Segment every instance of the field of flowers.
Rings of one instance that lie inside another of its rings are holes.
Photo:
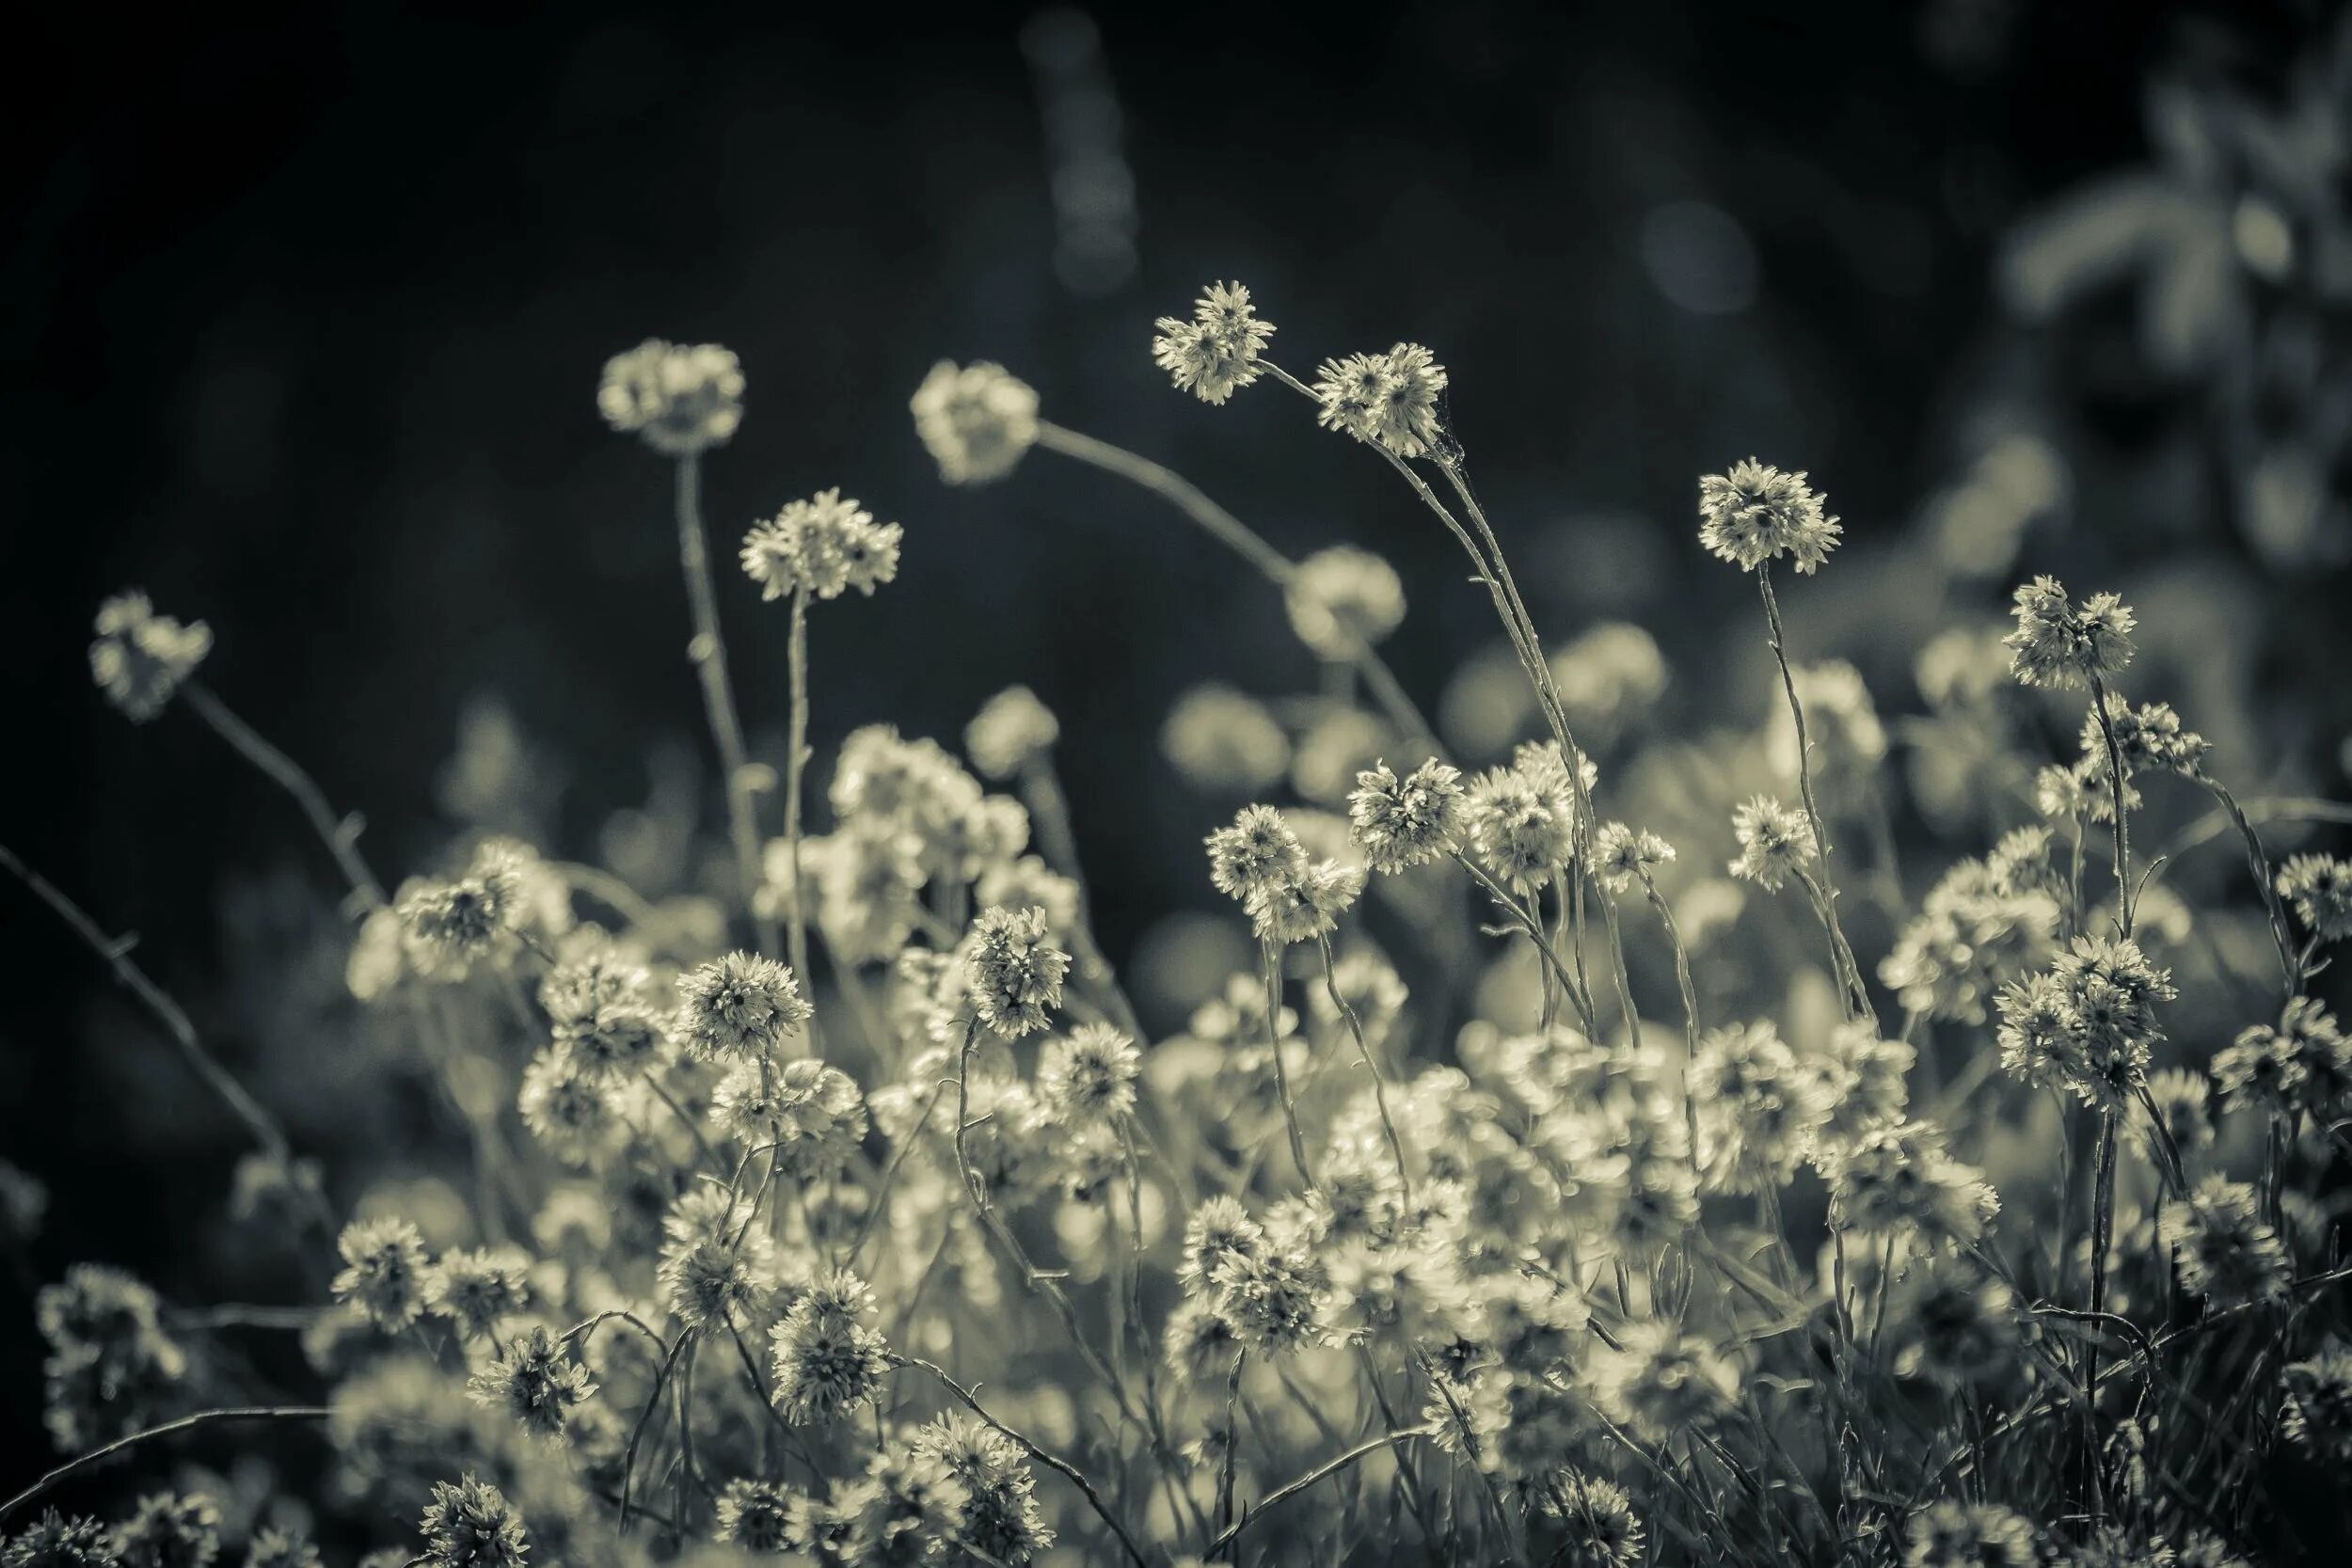
[[[344,982],[361,1027],[426,1070],[467,1132],[461,1172],[341,1193],[96,912],[9,850],[0,863],[119,979],[252,1137],[232,1201],[310,1259],[305,1298],[275,1305],[168,1303],[122,1266],[92,1260],[39,1290],[48,1431],[65,1463],[0,1502],[8,1568],[207,1568],[233,1542],[250,1568],[309,1568],[330,1520],[376,1542],[368,1568],[785,1559],[831,1564],[1290,1562],[2223,1565],[2342,1550],[2342,1513],[2282,1500],[2352,1461],[2352,1358],[2340,1208],[2352,1108],[2352,1047],[2314,985],[2352,929],[2352,862],[2274,841],[2352,819],[2341,804],[2235,795],[2186,715],[2135,681],[2136,610],[2111,591],[2025,573],[2007,626],[1954,626],[1919,652],[1915,747],[1961,758],[1993,833],[1944,865],[1897,863],[1895,742],[1856,671],[1784,652],[1843,534],[1814,478],[1749,457],[1696,480],[1690,526],[1724,572],[1747,575],[1779,690],[1752,749],[1775,784],[1693,826],[1690,790],[1607,767],[1611,711],[1657,657],[1632,626],[1548,648],[1449,421],[1447,370],[1414,342],[1287,370],[1248,289],[1219,282],[1152,337],[1152,356],[1180,392],[1360,448],[1461,551],[1461,580],[1414,584],[1492,610],[1530,733],[1500,766],[1459,767],[1383,658],[1406,587],[1378,555],[1346,544],[1292,562],[1184,477],[1049,418],[1035,391],[999,365],[941,363],[913,394],[914,425],[948,484],[1016,483],[1025,465],[1067,459],[1132,484],[1270,583],[1327,679],[1311,699],[1327,762],[1207,836],[1199,875],[1233,902],[1251,946],[1182,1032],[1152,1036],[1096,936],[1057,751],[1080,742],[1027,688],[1006,689],[947,742],[872,723],[821,756],[804,739],[829,622],[883,612],[912,537],[831,489],[742,530],[736,572],[716,565],[701,487],[742,421],[745,376],[725,348],[648,341],[606,366],[600,412],[672,470],[692,670],[724,783],[723,895],[659,902],[556,847],[482,835],[387,880],[339,808],[203,678],[215,633],[125,592],[99,610],[91,674],[130,721],[186,709],[278,791],[347,887]],[[781,770],[749,761],[724,628],[756,614],[789,618],[789,746]],[[1169,721],[1176,765],[1229,783],[1289,740],[1265,707],[1230,692]],[[176,1433],[288,1425],[314,1430],[287,1470],[167,1477]],[[2190,856],[2234,863],[2215,909],[2192,908],[2167,879]],[[8,1166],[10,1224],[38,1225],[38,1180]],[[2198,808],[2169,842],[2139,832],[2160,796]],[[240,1333],[296,1340],[265,1370],[237,1348]]]

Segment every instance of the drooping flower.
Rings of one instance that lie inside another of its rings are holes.
[[[1210,286],[1197,302],[1191,321],[1164,316],[1155,323],[1157,332],[1152,346],[1154,362],[1169,375],[1178,389],[1194,392],[1204,403],[1222,405],[1235,390],[1251,385],[1264,372],[1259,357],[1276,327],[1257,317],[1247,286],[1218,282]]]

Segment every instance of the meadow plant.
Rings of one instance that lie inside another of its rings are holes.
[[[702,922],[675,919],[610,873],[508,837],[464,842],[387,892],[313,783],[198,679],[214,634],[125,593],[101,607],[89,664],[103,696],[142,725],[186,706],[297,803],[342,874],[353,1026],[386,1034],[465,1123],[464,1171],[437,1190],[321,1169],[98,920],[10,851],[3,863],[131,992],[254,1144],[241,1202],[291,1192],[302,1293],[287,1304],[176,1304],[111,1264],[77,1264],[37,1297],[56,1468],[0,1501],[6,1568],[305,1568],[314,1528],[397,1568],[785,1560],[830,1565],[1427,1561],[1631,1568],[1638,1564],[2231,1564],[2314,1554],[2280,1496],[2352,1457],[2352,1330],[2341,1256],[2352,1048],[2316,983],[2352,927],[2352,863],[2309,848],[2279,860],[2258,828],[2343,810],[2234,797],[2175,709],[2116,690],[2137,669],[2133,609],[2041,575],[2016,590],[2006,644],[1960,627],[1921,653],[1921,689],[1935,715],[2064,702],[2003,733],[2004,832],[1931,871],[1894,863],[1892,735],[1852,665],[1794,661],[1788,628],[1846,535],[1807,474],[1746,458],[1695,481],[1695,546],[1754,578],[1779,694],[1751,736],[1764,770],[1649,822],[1657,793],[1603,770],[1629,711],[1663,688],[1658,647],[1634,626],[1590,627],[1551,652],[1470,477],[1446,367],[1410,341],[1286,371],[1250,291],[1220,281],[1150,338],[1150,361],[1205,405],[1346,437],[1403,481],[1496,618],[1530,722],[1490,756],[1451,756],[1378,650],[1407,615],[1407,581],[1357,541],[1293,560],[1168,467],[1048,419],[1039,394],[999,365],[941,363],[913,395],[914,430],[949,484],[1011,483],[1037,451],[1138,488],[1237,558],[1317,665],[1353,751],[1284,800],[1290,733],[1241,692],[1194,694],[1168,730],[1178,765],[1258,796],[1206,833],[1198,866],[1250,952],[1178,1029],[1149,1029],[1098,936],[1056,752],[1077,738],[1024,686],[988,701],[954,750],[864,714],[812,790],[810,630],[925,565],[922,541],[830,487],[746,524],[731,587],[711,568],[701,466],[740,456],[746,378],[726,349],[649,341],[606,366],[597,407],[671,464],[690,652],[721,774],[729,879]],[[748,759],[721,622],[786,616],[790,677],[782,784]],[[174,1434],[255,1423],[312,1429],[309,1458],[236,1480],[163,1469]],[[2219,838],[2243,848],[2238,907],[2189,910],[2156,879],[2171,859]],[[2132,831],[2160,789],[2209,799],[2209,825],[2159,858]],[[2267,935],[2258,969],[2183,934],[2252,912]],[[2238,1021],[2220,1041],[2169,1038],[2188,990]],[[3,1166],[11,1227],[40,1224],[39,1184]],[[229,1338],[259,1328],[294,1336],[265,1374]],[[1869,962],[1846,929],[1850,888],[1887,933]],[[1767,942],[1772,986],[1727,932],[1733,917]]]

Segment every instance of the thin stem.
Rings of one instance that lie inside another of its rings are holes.
[[[325,844],[356,895],[371,908],[387,903],[384,890],[356,847],[362,823],[356,816],[339,816],[328,804],[321,788],[293,759],[252,729],[202,683],[191,681],[182,689],[182,697],[226,742],[294,799],[320,839]]]
[[[1084,1473],[1001,1421],[979,1402],[976,1389],[964,1386],[937,1365],[920,1358],[893,1356],[899,1364],[930,1374],[980,1419],[1023,1450],[1032,1460],[1064,1476],[1078,1489],[1091,1509],[1114,1533],[1136,1568],[1150,1568],[1150,1563],[1128,1531]]]
[[[1174,471],[1117,446],[1047,421],[1039,422],[1038,445],[1142,486],[1170,503],[1209,534],[1246,561],[1274,586],[1288,593],[1296,577],[1296,566],[1241,521]],[[1379,702],[1391,723],[1411,741],[1441,755],[1433,729],[1412,703],[1391,670],[1371,646],[1359,641],[1347,658]]]
[[[2284,999],[2291,1002],[2302,987],[2302,966],[2296,955],[2293,936],[2260,833],[2228,788],[2201,770],[2191,776],[2215,797],[2241,836],[2249,866],[2262,897],[2281,966]]]
[[[1409,1205],[1412,1195],[1412,1183],[1404,1149],[1388,1104],[1385,1075],[1366,1039],[1359,1015],[1338,988],[1332,947],[1327,935],[1318,938],[1327,997],[1347,1026],[1361,1059],[1372,1077],[1377,1111],[1398,1171],[1402,1194]]]
[[[1279,1025],[1281,1000],[1281,980],[1279,952],[1271,941],[1261,942],[1263,975],[1264,1020],[1291,1152],[1303,1180],[1311,1191],[1321,1191],[1311,1165],[1287,1072]]]
[[[205,1046],[185,1011],[149,978],[130,956],[135,937],[111,938],[71,898],[6,847],[0,845],[0,865],[17,878],[111,969],[114,977],[148,1009],[201,1080],[245,1126],[265,1155],[292,1173],[293,1154],[289,1139],[277,1119]],[[323,1232],[331,1236],[339,1229],[333,1213],[317,1189],[298,1182]]]
[[[70,1477],[114,1455],[158,1437],[209,1424],[239,1420],[280,1421],[325,1420],[332,1412],[325,1406],[256,1406],[219,1408],[199,1412],[138,1431],[80,1455],[54,1468],[0,1505],[0,1520],[35,1500]]]
[[[2113,853],[2121,935],[2127,940],[2133,933],[2133,891],[2131,885],[2126,793],[2127,783],[2119,745],[2113,726],[2106,689],[2101,677],[2094,672],[2090,674],[2093,707],[2108,763],[2113,810]]]
[[[2107,1257],[2112,1236],[2116,1163],[2116,1113],[2103,1108],[2096,1156],[2090,1311],[2096,1317],[2106,1312]],[[2089,1338],[2085,1344],[2086,1472],[2095,1512],[2104,1490],[2099,1449],[2097,1398],[2100,1374],[2099,1349],[2096,1338]]]
[[[1700,1024],[1697,999],[1687,949],[1671,909],[1653,879],[1645,874],[1641,878],[1645,895],[1663,925],[1674,955],[1677,984],[1684,1012],[1686,1053],[1680,1073],[1690,1157],[1694,1174],[1703,1180],[1695,1101],[1691,1090],[1690,1075],[1699,1050]]]
[[[1851,1019],[1867,1019],[1876,1030],[1877,1019],[1855,958],[1837,914],[1836,886],[1830,868],[1832,844],[1817,801],[1811,775],[1806,723],[1785,646],[1785,635],[1769,561],[1758,563],[1756,578],[1767,616],[1770,645],[1775,658],[1795,727],[1801,800],[1815,838],[1821,869],[1821,914],[1830,937],[1836,959],[1841,967],[1841,985],[1848,990],[1847,1007]]]
[[[1542,927],[1496,879],[1466,854],[1456,851],[1453,858],[1526,933],[1533,945],[1561,982],[1578,1011],[1589,1037],[1597,1041],[1601,1035],[1588,997],[1584,994],[1576,978],[1548,941]]]
[[[804,989],[814,987],[808,961],[806,906],[802,852],[802,800],[803,777],[808,757],[807,734],[809,718],[807,627],[808,584],[803,579],[792,594],[788,645],[789,694],[787,757],[786,767],[786,829],[790,881],[787,908],[788,960]]]
[[[1242,1379],[1247,1358],[1246,1350],[1236,1352],[1228,1378],[1223,1454],[1216,1494],[1216,1516],[1221,1538],[1234,1533],[1232,1522],[1235,1500],[1237,1453],[1239,1446],[1238,1415]]]
[[[756,897],[761,885],[756,822],[747,749],[731,689],[704,525],[700,514],[700,454],[689,452],[678,458],[675,472],[675,507],[682,573],[688,593],[693,630],[688,655],[696,671],[723,777],[731,839],[742,902],[752,911],[762,953],[774,958],[782,948],[775,920],[757,913]]]
[[[1358,1444],[1266,1494],[1248,1515],[1231,1525],[1210,1543],[1204,1555],[1212,1558],[1232,1545],[1249,1526],[1275,1506],[1312,1487],[1375,1453],[1428,1437],[1426,1429],[1416,1429],[1388,1433]]]

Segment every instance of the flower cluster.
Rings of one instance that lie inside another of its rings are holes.
[[[1256,317],[1248,287],[1221,282],[1210,285],[1196,303],[1192,320],[1160,317],[1152,344],[1152,358],[1181,390],[1192,391],[1204,403],[1222,405],[1235,390],[1254,384],[1264,372],[1260,357],[1276,326]]]
[[[755,526],[746,535],[739,554],[744,572],[761,586],[763,599],[773,600],[801,593],[830,601],[850,588],[869,597],[877,587],[894,580],[898,568],[902,530],[897,523],[880,523],[855,500],[844,499],[835,487],[787,504],[777,515]]]

